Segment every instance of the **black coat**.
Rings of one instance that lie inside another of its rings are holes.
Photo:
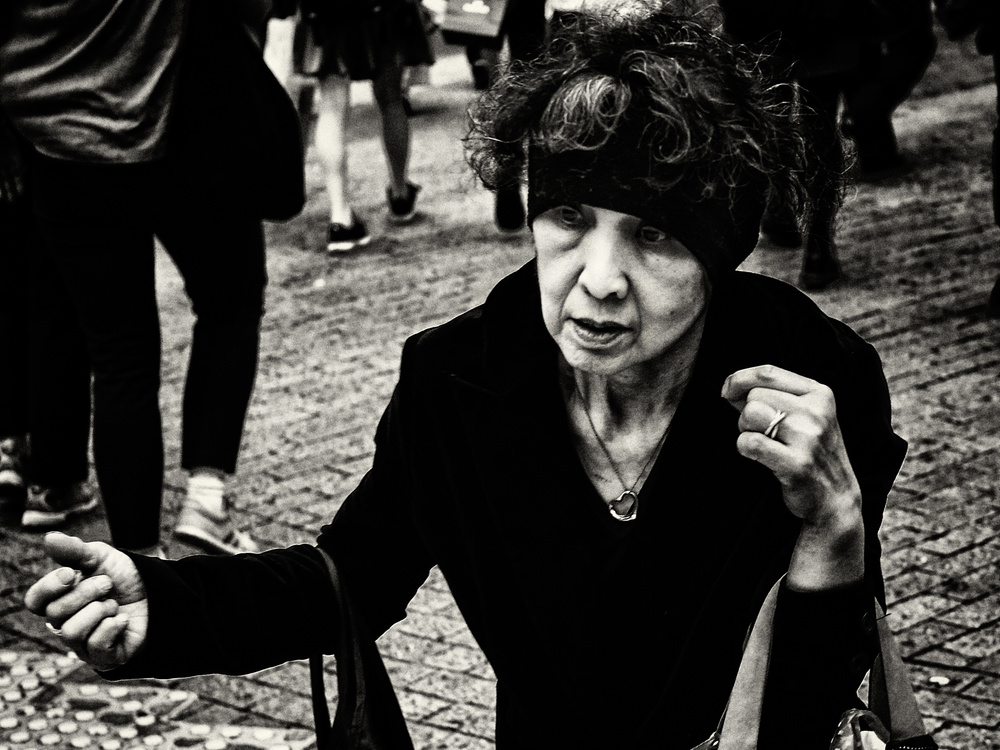
[[[780,487],[768,471],[736,453],[737,413],[719,394],[725,377],[742,366],[777,364],[832,386],[847,447],[863,490],[869,581],[850,589],[816,594],[781,592],[761,747],[780,747],[775,730],[791,715],[799,721],[797,748],[825,747],[872,655],[873,643],[862,621],[881,585],[877,531],[887,494],[901,462],[905,444],[891,430],[887,388],[875,350],[789,285],[753,274],[737,274],[728,288],[716,288],[693,378],[675,416],[673,427],[642,491],[638,520],[625,525],[611,519],[574,452],[557,375],[558,351],[542,325],[534,263],[498,284],[485,305],[406,342],[398,386],[378,428],[374,465],[319,538],[349,585],[357,606],[377,634],[405,615],[405,607],[433,564],[441,567],[463,615],[498,676],[498,748],[691,748],[714,730],[733,682],[746,632],[769,588],[787,568],[799,525],[782,503]],[[145,660],[179,636],[158,622],[173,607],[191,608],[196,590],[211,591],[212,612],[187,617],[180,636],[191,627],[229,635],[209,639],[212,647],[180,664],[160,659],[136,663],[143,670],[247,671],[331,645],[323,629],[334,627],[329,592],[306,547],[235,561],[144,564],[143,577],[174,580],[149,583],[152,628]],[[233,585],[215,573],[224,567],[255,593],[253,608],[227,601]],[[264,609],[266,622],[247,628],[242,619]]]

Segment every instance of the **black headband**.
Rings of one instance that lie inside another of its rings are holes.
[[[528,171],[528,222],[546,210],[569,203],[580,203],[638,216],[672,235],[689,249],[702,264],[711,279],[717,280],[740,264],[756,246],[767,193],[763,182],[735,189],[721,187],[708,196],[703,195],[697,180],[683,179],[671,187],[663,188],[663,175],[673,168],[658,165],[651,159],[649,147],[640,147],[641,140],[617,137],[595,151],[574,150],[551,154],[534,145],[529,148]]]

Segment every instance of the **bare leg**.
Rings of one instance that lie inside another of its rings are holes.
[[[330,222],[346,226],[351,224],[351,210],[348,193],[347,133],[350,113],[350,81],[346,76],[328,75],[320,80],[320,95],[317,109],[318,113],[314,142],[317,155],[323,167],[330,204]]]
[[[374,97],[379,108],[381,116],[383,143],[389,174],[389,187],[393,197],[404,197],[407,193],[406,182],[410,143],[410,128],[404,107],[401,83],[403,68],[395,63],[391,63],[379,70],[372,81]]]

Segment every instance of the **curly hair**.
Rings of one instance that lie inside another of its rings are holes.
[[[649,0],[635,10],[588,14],[566,14],[541,54],[529,63],[512,65],[469,110],[470,129],[465,141],[469,163],[486,187],[494,189],[523,182],[529,147],[549,154],[600,149],[625,128],[640,128],[642,149],[648,150],[661,189],[695,183],[703,197],[720,197],[740,189],[764,185],[774,201],[788,204],[798,214],[804,209],[811,177],[819,168],[805,143],[790,83],[775,79],[767,58],[725,38],[712,11],[694,12],[688,2]]]

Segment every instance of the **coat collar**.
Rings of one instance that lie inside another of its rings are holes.
[[[536,262],[532,260],[500,281],[489,294],[483,308],[484,332],[484,370],[486,378],[485,386],[500,395],[508,395],[525,387],[535,384],[549,372],[556,375],[558,364],[558,348],[546,329],[543,322]]]

